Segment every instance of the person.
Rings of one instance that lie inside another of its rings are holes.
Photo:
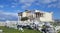
[[[22,29],[22,25],[18,25],[17,28],[23,32],[24,32],[23,27]]]
[[[37,29],[38,31],[38,26],[39,22],[37,21],[36,21],[32,24],[34,24],[34,29]]]
[[[22,27],[21,27],[18,29],[21,30],[23,33],[24,31]]]
[[[49,28],[47,28],[48,32],[49,33],[56,33],[54,28],[52,27],[54,26],[49,26]]]
[[[43,28],[42,31],[43,33],[47,33],[47,32],[46,28]]]
[[[46,29],[48,33],[55,33],[55,31],[53,27],[53,24],[52,26],[49,22],[48,24],[45,24]]]
[[[3,30],[0,29],[0,33],[3,33]]]

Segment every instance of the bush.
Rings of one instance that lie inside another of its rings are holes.
[[[26,17],[22,17],[21,20],[22,21],[28,20],[30,18]]]

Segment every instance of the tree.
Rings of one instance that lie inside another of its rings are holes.
[[[21,20],[22,21],[28,20],[30,18],[26,17],[22,17]]]

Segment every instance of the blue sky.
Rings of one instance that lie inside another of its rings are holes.
[[[13,20],[17,20],[17,14],[18,12],[22,12],[27,9],[29,10],[36,10],[37,9],[38,10],[46,11],[46,12],[53,12],[53,17],[54,19],[60,19],[60,0],[0,0],[0,20],[12,20],[13,19]],[[15,18],[15,19],[14,19]]]

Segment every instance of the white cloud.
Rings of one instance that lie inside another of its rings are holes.
[[[58,9],[59,7],[60,9],[60,0],[57,5],[56,3]]]
[[[35,4],[37,5],[44,4],[48,4],[53,2],[57,2],[57,0],[20,0],[20,4],[21,3],[26,5],[22,5],[23,10],[24,9],[30,7],[32,4],[33,3],[37,1],[39,2]],[[50,7],[51,7],[51,5],[47,6]],[[57,5],[52,6],[55,7]]]
[[[0,16],[0,20],[5,20],[4,16],[2,19]]]
[[[8,12],[3,12],[3,10],[0,10],[0,20],[8,20],[6,19],[11,20],[17,20],[18,16],[18,13]]]
[[[51,4],[47,6],[49,7],[47,8],[53,7],[54,8],[58,6],[55,4]]]
[[[3,14],[8,16],[11,15],[9,16],[13,16],[17,17],[18,15],[18,13],[8,12],[2,12],[2,10],[0,10],[0,14]]]
[[[31,4],[29,3],[25,3],[26,6],[31,6]]]
[[[29,8],[32,4],[33,6],[33,3],[37,1],[38,2],[34,4],[39,6],[41,4],[45,4],[43,5],[49,4],[48,6],[49,7],[55,7],[60,8],[60,5],[58,4],[52,4],[50,5],[50,3],[54,2],[52,3],[54,3],[58,1],[60,2],[60,0],[13,0],[16,1],[11,4],[18,6],[16,5],[23,4],[21,7],[23,9]],[[16,6],[11,6],[14,7]]]
[[[26,3],[20,8],[25,9],[26,9],[32,5],[33,4],[27,3]]]
[[[42,0],[41,4],[42,3],[50,3],[52,1],[48,0]]]
[[[20,7],[23,9],[29,8],[32,4],[33,3],[37,1],[39,2],[35,4],[38,5],[40,5],[40,3],[44,4],[48,4],[52,2],[56,2],[58,0],[14,0],[16,1],[20,1],[17,3],[12,3],[17,5],[20,4],[24,4]],[[13,7],[14,7],[14,6],[13,5]]]
[[[20,7],[23,9],[26,9],[28,7],[24,5]]]
[[[20,4],[21,2],[23,4],[21,8],[24,9],[29,8],[32,4],[32,3],[36,1],[37,0],[20,0]]]
[[[51,0],[52,2],[56,2],[58,0]]]
[[[18,1],[18,3],[16,2],[17,3],[13,2],[11,4],[16,6],[20,4]]]
[[[0,4],[0,8],[3,8],[5,6],[1,5]]]
[[[40,0],[39,2],[44,4],[48,4],[52,2],[56,2],[58,0]]]
[[[57,8],[60,8],[60,5],[58,5]]]
[[[58,3],[53,3],[48,5],[48,8],[52,7],[55,8],[60,8],[60,1],[56,2]]]
[[[13,5],[10,7],[14,8],[17,6]]]
[[[15,11],[17,11],[17,15],[19,12],[24,12],[19,9]]]
[[[20,4],[24,4],[20,7],[23,9],[30,7],[35,0],[13,0],[16,2],[12,2],[12,5],[16,5],[14,6],[10,6],[13,8]]]
[[[30,3],[35,2],[35,0],[20,0],[21,3]]]

